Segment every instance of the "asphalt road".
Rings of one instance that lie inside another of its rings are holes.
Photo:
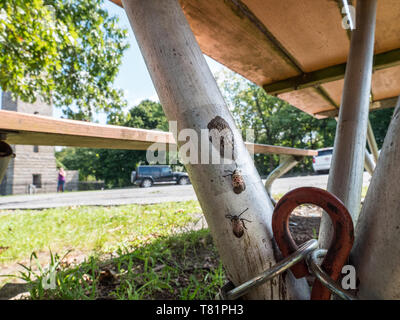
[[[5,209],[36,209],[58,207],[84,205],[103,205],[146,204],[175,201],[197,200],[192,185],[181,186],[175,185],[165,185],[148,188],[138,188],[136,187],[130,188],[96,191],[89,191],[58,193],[39,194],[31,195],[0,196],[0,210]],[[282,178],[275,181],[272,187],[272,194],[283,194],[293,189],[303,186],[312,186],[326,189],[328,179],[328,175],[312,175],[310,176],[305,176]],[[370,175],[365,172],[364,175],[364,185],[369,185]]]

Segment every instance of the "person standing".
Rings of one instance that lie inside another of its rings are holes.
[[[64,189],[66,177],[66,173],[62,167],[59,169],[58,178],[57,192],[64,192]]]

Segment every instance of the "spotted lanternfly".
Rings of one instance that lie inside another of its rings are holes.
[[[222,177],[231,176],[231,180],[233,188],[233,191],[237,194],[239,194],[245,190],[246,188],[245,182],[240,170],[236,168],[234,171],[226,170],[224,171],[229,172],[231,172],[227,175],[226,175]]]
[[[247,229],[245,225],[244,221],[251,222],[249,223],[253,222],[243,218],[240,218],[241,215],[249,209],[247,207],[245,210],[238,215],[233,215],[229,214],[225,215],[226,218],[231,220],[232,226],[232,230],[234,235],[239,238],[243,236],[244,232],[244,229],[248,230]]]

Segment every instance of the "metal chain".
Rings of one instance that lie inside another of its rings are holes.
[[[355,296],[344,291],[336,282],[332,280],[330,276],[324,272],[318,263],[318,258],[324,258],[328,250],[323,249],[319,249],[315,250],[308,255],[306,259],[307,264],[311,273],[316,276],[324,286],[328,288],[331,292],[335,294],[339,297],[344,300],[358,300]]]
[[[327,287],[329,290],[342,299],[349,300],[356,300],[357,298],[346,292],[331,279],[320,267],[318,263],[318,259],[324,257],[326,254],[327,250],[318,249],[318,240],[313,239],[306,242],[299,247],[297,251],[288,256],[270,268],[266,270],[257,276],[236,287],[230,282],[225,285],[216,296],[216,300],[235,300],[249,292],[252,289],[276,277],[304,259],[305,259],[310,270],[310,273],[319,279],[323,285]]]

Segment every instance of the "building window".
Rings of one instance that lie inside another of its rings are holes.
[[[36,188],[40,188],[42,187],[41,174],[33,174],[33,185],[37,186],[36,187]]]

